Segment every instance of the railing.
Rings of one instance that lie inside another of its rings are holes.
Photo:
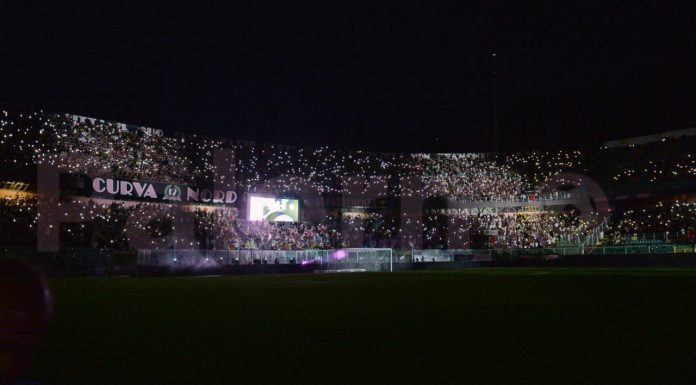
[[[609,227],[610,220],[610,216],[608,215],[603,218],[602,222],[594,228],[590,234],[586,237],[582,244],[587,247],[592,247],[598,244],[600,240],[602,240],[606,231]]]
[[[194,265],[204,263],[229,265],[242,264],[273,264],[277,263],[284,264],[294,263],[303,264],[327,258],[331,250],[270,250],[248,249],[222,250],[196,249],[139,249],[137,260],[138,265]]]
[[[620,236],[619,240],[623,243],[630,244],[634,244],[667,243],[677,241],[677,233],[664,232],[658,233],[652,232],[650,233],[641,233],[625,234]]]
[[[493,202],[516,203],[548,201],[565,200],[576,200],[581,198],[586,194],[578,193],[558,192],[560,193],[542,194],[533,194],[530,196],[497,197],[464,198],[453,198],[451,201],[465,203],[488,203]]]
[[[359,269],[371,271],[391,270],[393,249],[344,248],[346,249],[322,250],[258,250],[254,249],[224,250],[180,249],[138,249],[137,264],[141,266],[202,267],[241,265],[295,264],[304,265],[311,264],[318,265],[320,269],[332,270]]]
[[[57,252],[39,252],[34,248],[0,248],[0,258],[6,257],[24,259],[41,266],[50,274],[93,275],[108,274],[124,267],[147,266],[200,267],[265,264],[313,264],[322,269],[332,270],[359,269],[370,271],[390,271],[393,264],[421,262],[450,262],[459,260],[488,261],[518,260],[533,256],[595,255],[666,254],[696,253],[696,243],[673,244],[654,244],[599,246],[571,246],[563,247],[476,249],[411,249],[407,250],[375,249],[295,250],[215,250],[181,249],[129,250],[90,249],[64,249]]]
[[[394,250],[394,262],[416,262],[416,257],[419,261],[428,262],[446,262],[453,261],[460,257],[475,257],[488,256],[492,259],[501,259],[516,258],[526,255],[601,255],[624,254],[665,254],[696,253],[696,244],[647,244],[643,245],[588,246],[583,245],[558,247],[521,248],[471,249],[460,249],[434,250],[430,249],[418,250]]]

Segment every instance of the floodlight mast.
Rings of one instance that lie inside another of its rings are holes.
[[[497,90],[496,67],[496,53],[491,51],[492,71],[492,80],[493,102],[493,152],[496,153],[499,151],[499,135],[498,131],[497,100]]]

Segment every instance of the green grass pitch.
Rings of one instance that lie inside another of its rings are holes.
[[[25,379],[50,384],[431,384],[696,384],[696,269],[522,269],[518,268],[382,273],[162,278],[57,278],[49,281],[55,297],[55,316],[35,363]]]

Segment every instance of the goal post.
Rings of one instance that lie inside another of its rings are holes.
[[[326,254],[324,262],[325,271],[366,272],[393,271],[393,250],[390,248],[345,248],[332,250]]]

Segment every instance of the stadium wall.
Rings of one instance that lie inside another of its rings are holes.
[[[619,268],[636,267],[696,267],[696,253],[682,253],[680,254],[616,254],[594,255],[580,254],[552,256],[539,256],[510,260],[470,261],[400,263],[394,265],[394,271],[423,270],[446,270],[468,268],[515,267],[585,267],[608,268],[614,267]]]

